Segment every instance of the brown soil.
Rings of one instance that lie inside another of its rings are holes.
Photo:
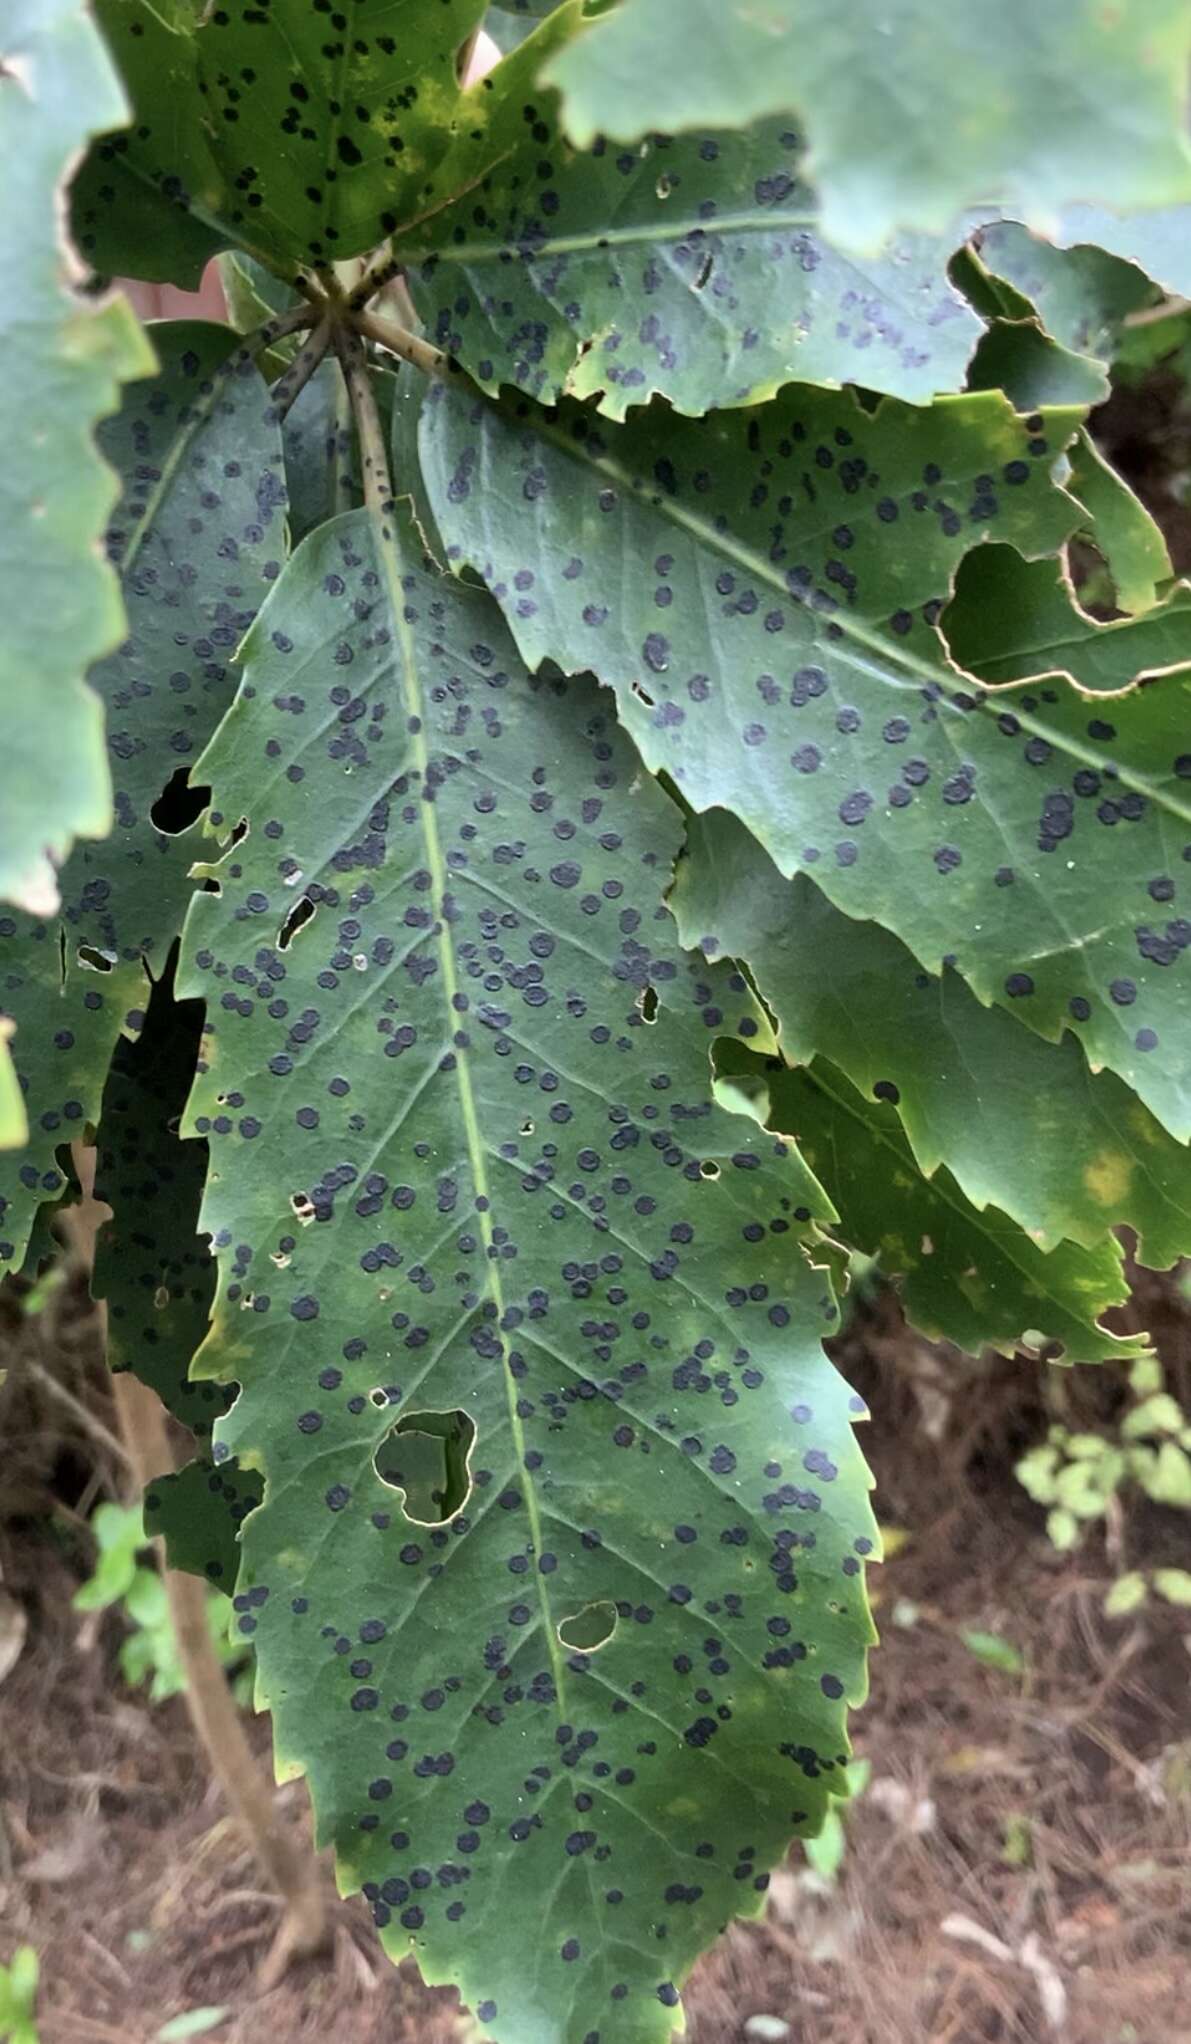
[[[1107,1622],[1100,1607],[1111,1571],[1101,1544],[1059,1558],[1011,1473],[1012,1457],[1044,1424],[1036,1364],[982,1367],[976,1397],[945,1398],[975,1367],[898,1336],[873,1328],[848,1346],[847,1369],[872,1400],[880,1517],[905,1539],[873,1581],[883,1638],[856,1744],[872,1763],[872,1783],[847,1818],[848,1852],[835,1888],[815,1888],[797,1851],[775,1883],[764,1922],[734,1927],[696,1972],[686,1995],[693,2044],[747,2044],[749,2017],[780,2018],[792,2044],[1049,2044],[1191,2044],[1191,1722],[1187,1709],[1191,1615],[1159,1606],[1130,1621]],[[154,1708],[123,1686],[113,1666],[120,1621],[79,1618],[68,1601],[85,1563],[67,1500],[90,1456],[92,1495],[105,1444],[64,1439],[48,1480],[60,1507],[55,1527],[30,1516],[0,1520],[4,1583],[28,1616],[27,1645],[0,1689],[0,1958],[29,1938],[42,1955],[41,2034],[45,2044],[151,2044],[162,2024],[186,2009],[215,2004],[229,2013],[210,2035],[220,2044],[318,2039],[342,2044],[451,2044],[469,2034],[454,1998],[385,1963],[360,1903],[334,1904],[332,1949],[262,1994],[256,1979],[278,1924],[277,1908],[207,1778],[180,1701]],[[1185,1518],[1129,1515],[1130,1562],[1177,1561],[1186,1544]],[[1026,1659],[1022,1680],[981,1664],[960,1641],[959,1628],[978,1627],[1012,1640]],[[1103,1400],[1106,1373],[1064,1373],[1069,1396]],[[279,1791],[296,1827],[305,1823],[303,1788]],[[1172,1313],[1168,1338],[1184,1343],[1186,1320]],[[21,1456],[9,1454],[6,1498]]]

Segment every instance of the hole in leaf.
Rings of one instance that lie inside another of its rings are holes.
[[[111,972],[117,961],[116,953],[102,950],[91,944],[84,943],[79,945],[77,952],[78,963],[90,969],[104,973]]]
[[[659,1004],[656,988],[651,984],[647,984],[638,995],[636,1005],[644,1023],[651,1025],[655,1023]]]
[[[389,1432],[373,1454],[375,1472],[385,1484],[404,1493],[402,1510],[407,1518],[418,1524],[440,1524],[458,1514],[472,1489],[468,1461],[476,1436],[475,1424],[464,1411],[457,1409],[449,1411],[424,1411],[405,1414]]]
[[[711,1180],[717,1179],[720,1175],[720,1166],[714,1160],[706,1159],[700,1163],[700,1174],[703,1178]]]
[[[594,1652],[607,1643],[614,1633],[617,1622],[617,1611],[613,1602],[601,1600],[586,1605],[576,1613],[561,1620],[557,1629],[560,1642],[572,1651]]]
[[[316,911],[314,903],[307,897],[303,895],[287,913],[279,933],[278,948],[283,951],[288,949],[298,933],[313,917]]]
[[[212,789],[207,785],[191,786],[189,782],[189,767],[181,766],[174,770],[165,786],[151,805],[150,818],[155,827],[165,835],[178,835],[189,829],[199,818],[208,805]]]

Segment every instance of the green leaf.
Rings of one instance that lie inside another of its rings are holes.
[[[202,1452],[179,1470],[156,1478],[144,1498],[146,1533],[164,1538],[169,1566],[203,1577],[230,1595],[239,1566],[239,1536],[245,1517],[259,1505],[262,1493],[261,1478],[226,1456],[216,1465]]]
[[[95,449],[93,429],[117,405],[119,380],[147,373],[153,355],[124,299],[90,308],[67,286],[75,261],[63,238],[60,197],[70,163],[88,136],[123,119],[123,102],[98,34],[78,0],[10,0],[0,32],[0,155],[5,165],[5,195],[0,238],[0,438],[5,449],[0,511],[5,543],[0,568],[0,698],[8,705],[0,780],[0,898],[35,914],[50,914],[59,902],[55,871],[77,837],[101,838],[112,823],[112,787],[104,755],[102,706],[84,681],[87,666],[114,646],[124,623],[116,581],[96,545],[115,494],[115,480]]]
[[[23,1944],[15,1950],[9,1965],[10,1977],[15,1993],[31,2014],[38,1986],[40,1969],[37,1952],[31,1945]]]
[[[1145,1603],[1149,1591],[1145,1577],[1140,1571],[1128,1571],[1115,1580],[1104,1600],[1104,1609],[1106,1616],[1115,1618],[1129,1615]]]
[[[1000,1856],[1002,1864],[1016,1868],[1030,1867],[1033,1863],[1034,1853],[1032,1823],[1030,1817],[1022,1812],[1013,1812],[1006,1818],[1004,1828],[1004,1841]]]
[[[231,324],[239,331],[247,333],[278,315],[284,315],[295,309],[301,301],[297,292],[251,256],[238,250],[219,255],[218,270]],[[301,344],[301,336],[290,336],[278,343],[278,347],[294,352]]]
[[[32,2017],[34,2011],[39,1981],[40,1969],[38,1955],[34,1947],[23,1943],[15,1949],[7,1969],[15,2013]]]
[[[840,1215],[837,1233],[857,1249],[878,1257],[885,1272],[899,1280],[908,1318],[928,1336],[947,1338],[972,1354],[989,1345],[1010,1356],[1019,1347],[1051,1351],[1055,1344],[1072,1363],[1128,1358],[1148,1348],[1145,1335],[1117,1336],[1098,1324],[1105,1311],[1128,1300],[1122,1248],[1106,1231],[1092,1250],[1065,1241],[1044,1254],[1017,1223],[994,1207],[975,1209],[944,1165],[928,1178],[919,1171],[892,1103],[865,1097],[825,1058],[807,1067],[771,1073],[769,1126],[791,1139],[824,1186]]]
[[[1067,206],[1047,230],[1053,240],[1085,259],[1089,244],[1097,254],[1107,251],[1124,262],[1132,263],[1166,291],[1176,296],[1191,295],[1191,207],[1150,205],[1138,211],[1126,206],[1117,211],[1117,201],[1108,198],[1104,207],[1085,204]]]
[[[1048,1536],[1056,1549],[1061,1552],[1071,1551],[1078,1543],[1080,1536],[1080,1526],[1074,1514],[1066,1508],[1057,1507],[1048,1513],[1046,1523]]]
[[[1035,311],[1047,334],[1069,351],[1107,364],[1113,359],[1126,318],[1153,298],[1151,282],[1135,264],[1123,261],[1097,246],[1058,248],[1012,221],[995,221],[980,228],[974,238],[980,264],[994,278],[1010,284],[1012,291]]]
[[[1191,25],[1181,0],[1144,0],[1112,12],[1089,0],[1039,8],[1029,0],[1009,0],[993,13],[978,0],[960,0],[943,10],[932,0],[863,0],[848,9],[812,0],[628,0],[553,62],[545,75],[563,91],[568,127],[581,145],[601,132],[629,141],[655,127],[738,126],[765,114],[795,107],[805,124],[824,209],[824,232],[842,247],[874,248],[898,225],[940,230],[966,205],[995,199],[1043,229],[1067,201],[1092,199],[1120,209],[1178,203],[1191,195],[1191,166],[1184,134],[1184,93]]]
[[[492,37],[503,54],[508,53],[519,46],[533,30],[540,17],[551,12],[560,0],[500,0],[500,4],[489,5],[483,17],[483,31]]]
[[[138,1555],[145,1538],[140,1506],[124,1507],[104,1502],[93,1515],[91,1524],[98,1548],[97,1564],[92,1576],[76,1591],[72,1599],[72,1608],[85,1611],[106,1608],[126,1595],[136,1573]]]
[[[143,1032],[135,1039],[118,1041],[104,1088],[99,1118],[95,1197],[113,1210],[97,1237],[92,1292],[107,1308],[107,1360],[113,1371],[131,1370],[202,1443],[209,1442],[214,1422],[230,1401],[216,1385],[188,1383],[188,1361],[205,1337],[215,1282],[215,1267],[206,1242],[197,1236],[197,1222],[207,1162],[205,1145],[181,1142],[178,1131],[200,1047],[202,1005],[172,1001],[168,981],[154,987]]]
[[[170,1563],[232,1590],[238,1566],[237,1538],[243,1518],[260,1501],[260,1480],[227,1458],[215,1467],[211,1450],[212,1428],[235,1394],[208,1380],[191,1382],[188,1367],[206,1334],[215,1287],[215,1263],[198,1227],[208,1146],[180,1140],[178,1128],[196,1066],[202,1020],[201,1004],[174,1002],[169,978],[153,987],[144,1029],[134,1041],[118,1041],[102,1096],[95,1194],[114,1212],[97,1237],[92,1292],[106,1304],[107,1360],[112,1370],[129,1370],[156,1392],[170,1413],[187,1427],[197,1442],[197,1457],[176,1473],[157,1477],[144,1496],[145,1535],[165,1538]]]
[[[28,1127],[24,1104],[10,1048],[13,1026],[4,1018],[0,1016],[0,1150],[20,1147],[28,1141]]]
[[[574,33],[581,0],[569,0],[487,78],[464,94],[455,75],[458,54],[484,13],[483,0],[437,0],[434,6],[371,9],[351,30],[308,0],[274,0],[268,8],[198,8],[196,0],[182,0],[167,18],[153,0],[101,0],[101,19],[135,114],[132,129],[92,152],[76,190],[75,218],[80,244],[100,270],[194,282],[208,256],[230,245],[285,271],[346,260],[377,247],[402,221],[427,215],[480,178],[523,125],[524,101],[544,57]],[[334,94],[324,83],[334,65]]]
[[[428,1980],[451,1981],[517,2044],[579,2040],[597,2020],[607,2044],[663,2040],[676,2021],[677,1983],[725,1920],[760,1897],[792,1830],[816,1828],[844,1768],[844,1701],[861,1695],[869,1625],[859,1563],[876,1541],[847,1393],[820,1347],[837,1314],[825,1279],[799,1251],[821,1193],[789,1146],[713,1103],[709,1051],[713,1035],[768,1036],[743,979],[679,953],[663,897],[681,834],[681,816],[640,767],[594,684],[529,679],[489,598],[403,563],[387,516],[360,511],[320,527],[299,549],[244,646],[244,689],[201,763],[223,818],[245,814],[250,831],[217,869],[223,892],[195,896],[186,934],[184,990],[208,996],[208,1047],[188,1118],[213,1151],[203,1217],[220,1257],[220,1291],[199,1369],[242,1386],[218,1438],[265,1476],[265,1501],[243,1525],[240,1593],[253,1593],[259,1694],[273,1711],[279,1768],[308,1772],[321,1839],[335,1839],[343,1887],[363,1885],[393,1956],[414,1952]],[[459,1412],[472,1427],[469,1497],[446,1524],[413,1523],[378,1472],[396,1423]],[[611,1602],[617,1626],[598,1651],[568,1648],[559,1627]],[[536,1962],[506,1932],[510,1879],[534,1916]],[[298,900],[315,913],[280,947]],[[415,1868],[451,1868],[428,1886]]]
[[[600,142],[581,154],[539,122],[482,182],[396,248],[413,271],[410,282],[433,337],[491,391],[509,383],[548,403],[562,395],[598,396],[601,411],[618,418],[659,391],[688,415],[767,398],[789,379],[838,385],[850,379],[915,401],[960,387],[981,325],[946,279],[947,243],[909,235],[874,259],[841,254],[818,236],[816,198],[801,173],[800,139],[781,118],[742,131],[671,138],[653,135],[629,151]]]
[[[1042,1444],[1030,1450],[1014,1464],[1014,1473],[1030,1497],[1039,1503],[1052,1504],[1056,1496],[1056,1471],[1060,1453],[1054,1444]]]
[[[390,453],[392,482],[397,499],[414,522],[419,542],[427,557],[442,569],[447,563],[447,549],[438,526],[422,472],[419,444],[419,425],[425,385],[422,377],[413,368],[403,368],[397,373],[392,388],[392,411],[390,429]]]
[[[1127,1224],[1137,1232],[1139,1260],[1165,1270],[1191,1248],[1191,1158],[1111,1072],[1093,1074],[1070,1034],[1053,1046],[1036,1037],[1002,1009],[983,1007],[953,970],[929,978],[892,932],[842,916],[804,875],[786,881],[738,820],[716,810],[693,820],[670,902],[684,942],[712,956],[745,958],[778,1027],[782,1055],[792,1065],[827,1056],[866,1100],[893,1102],[920,1171],[932,1177],[944,1163],[975,1208],[997,1207],[1016,1219],[1042,1249],[1054,1249],[1064,1237],[1093,1249],[1112,1228]]]
[[[102,429],[101,445],[123,480],[106,539],[109,558],[119,566],[129,623],[124,644],[92,672],[107,711],[107,739],[116,796],[116,828],[101,846],[79,846],[61,874],[62,915],[45,920],[0,914],[0,1002],[18,1025],[12,1048],[29,1115],[30,1141],[23,1151],[0,1156],[0,1267],[20,1267],[37,1205],[61,1195],[66,1181],[57,1150],[96,1121],[107,1066],[120,1035],[139,1032],[152,978],[162,976],[192,888],[187,873],[196,848],[184,829],[203,803],[188,773],[231,698],[228,661],[286,553],[280,436],[260,377],[223,328],[186,322],[153,329],[162,373],[127,390],[120,414]]]
[[[1099,624],[1080,610],[1063,562],[1026,561],[1010,547],[988,546],[969,556],[958,569],[954,596],[943,617],[942,630],[958,665],[992,685],[1062,675],[1090,694],[1114,695],[1154,675],[1185,676],[1191,669],[1191,584],[1181,582],[1143,614]],[[1136,696],[1119,707],[1127,719],[1144,699]],[[1175,686],[1168,699],[1177,701],[1183,690]],[[1105,706],[1115,716],[1118,705]]]
[[[959,1637],[970,1652],[985,1665],[1018,1677],[1024,1673],[1025,1663],[1020,1650],[1001,1635],[986,1631],[968,1628],[960,1630]]]
[[[694,423],[651,410],[622,428],[564,409],[556,420],[524,403],[515,418],[442,386],[423,409],[423,474],[453,560],[471,562],[499,596],[526,660],[595,671],[616,689],[620,714],[650,769],[668,771],[692,807],[732,806],[787,873],[801,867],[845,914],[882,921],[934,972],[949,957],[983,1002],[997,1001],[1052,1041],[1076,1023],[1091,1063],[1118,1071],[1177,1136],[1191,1134],[1191,1071],[1174,1050],[1183,1024],[1182,953],[1171,972],[1152,964],[1154,902],[1179,899],[1191,818],[1187,693],[1171,681],[1098,706],[1063,684],[988,692],[946,663],[934,621],[966,550],[996,537],[1031,555],[1055,550],[1081,512],[1049,475],[1067,432],[1014,417],[1003,398],[983,393],[912,411],[888,399],[870,415],[853,398],[797,389],[762,408]]]
[[[1171,1603],[1183,1607],[1191,1606],[1191,1572],[1174,1567],[1155,1569],[1153,1576],[1153,1584],[1158,1593]]]
[[[1121,1454],[1106,1447],[1096,1461],[1072,1460],[1059,1470],[1056,1481],[1056,1491],[1059,1507],[1078,1520],[1091,1520],[1102,1516],[1124,1473],[1124,1459]]]
[[[233,2011],[227,2006],[202,2006],[186,2011],[166,2022],[156,2033],[156,2044],[184,2044],[184,2040],[207,2033],[225,2022]]]
[[[1070,407],[1080,410],[1100,404],[1109,396],[1109,379],[1103,365],[1056,342],[1032,318],[1019,321],[996,319],[977,343],[967,383],[972,390],[1004,391],[1018,411],[1024,413],[1055,407]]]
[[[362,501],[362,486],[344,379],[337,361],[325,361],[308,381],[288,412],[283,429],[291,536],[294,546],[320,522],[343,511],[357,508]]]
[[[278,315],[286,315],[295,309],[300,301],[296,292],[248,255],[235,251],[218,256],[218,272],[230,324],[239,332],[248,334]],[[257,358],[261,372],[269,382],[275,381],[290,364],[303,343],[303,335],[299,333],[283,337]]]
[[[1107,564],[1114,584],[1117,607],[1128,614],[1148,610],[1158,599],[1158,585],[1170,579],[1172,568],[1163,534],[1153,518],[1086,431],[1081,429],[1070,452],[1071,474],[1068,487],[1088,511],[1090,521],[1086,534]]]
[[[836,1808],[829,1808],[822,1829],[815,1837],[805,1840],[803,1847],[807,1863],[815,1874],[830,1886],[835,1882],[842,1867],[846,1853],[846,1836],[843,1821]]]
[[[1191,1459],[1182,1447],[1172,1440],[1164,1440],[1159,1445],[1151,1468],[1141,1480],[1146,1493],[1157,1502],[1180,1508],[1191,1508]]]
[[[100,274],[132,276],[196,289],[207,262],[233,238],[217,224],[223,181],[204,120],[195,62],[197,0],[93,0],[95,13],[120,76],[133,125],[94,144],[79,168],[71,188],[71,227],[78,248]],[[168,108],[168,127],[161,135],[157,125]]]
[[[1132,1408],[1122,1420],[1120,1430],[1123,1439],[1145,1438],[1163,1433],[1178,1435],[1185,1423],[1184,1414],[1178,1400],[1168,1392],[1157,1392]]]
[[[106,1500],[98,1506],[93,1514],[91,1524],[100,1552],[105,1554],[118,1552],[133,1556],[144,1543],[142,1517],[138,1504],[124,1506]]]
[[[170,1619],[164,1584],[157,1570],[141,1566],[134,1571],[124,1598],[125,1607],[129,1616],[135,1624],[144,1627],[159,1626]]]

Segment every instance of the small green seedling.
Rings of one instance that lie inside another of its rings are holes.
[[[1177,1509],[1191,1509],[1191,1421],[1167,1384],[1160,1360],[1148,1355],[1130,1365],[1129,1381],[1134,1400],[1118,1425],[1115,1438],[1053,1425],[1045,1442],[1030,1450],[1016,1465],[1016,1473],[1032,1499],[1048,1508],[1046,1529],[1054,1546],[1065,1552],[1077,1548],[1090,1528],[1113,1509],[1115,1500],[1136,1488],[1156,1503]],[[1152,1591],[1172,1604],[1191,1604],[1191,1575],[1177,1567],[1151,1570],[1126,1569],[1112,1583],[1103,1602],[1107,1617],[1128,1616],[1146,1603]]]

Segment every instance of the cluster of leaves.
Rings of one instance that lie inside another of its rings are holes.
[[[30,191],[4,220],[6,519],[0,674],[20,696],[0,779],[0,985],[20,1084],[0,1079],[0,1264],[22,1267],[89,1138],[113,1218],[97,1269],[113,1350],[195,1428],[199,1457],[149,1501],[176,1561],[229,1588],[285,1771],[303,1770],[345,1886],[364,1889],[388,1950],[459,1986],[486,2031],[525,2044],[643,2044],[674,2029],[684,1974],[730,1916],[762,1909],[769,1868],[848,1791],[845,1708],[862,1700],[870,1629],[862,1572],[877,1543],[850,1395],[825,1355],[850,1254],[878,1259],[920,1327],[962,1345],[1138,1363],[1147,1345],[1104,1324],[1126,1292],[1120,1228],[1155,1269],[1190,1251],[1190,600],[1154,522],[1086,430],[1135,322],[1191,285],[1191,162],[1182,110],[1191,25],[1181,0],[1037,6],[785,0],[364,1],[342,15],[320,0],[97,0],[102,42],[76,0],[27,0],[0,49],[0,137]],[[65,220],[92,272],[192,284],[216,254],[241,333],[180,321],[137,334],[117,297],[85,302],[62,285]],[[508,1934],[509,1873],[529,1911],[533,1947]],[[506,53],[474,84],[477,33]]]
[[[1061,1552],[1075,1548],[1094,1524],[1122,1511],[1118,1502],[1134,1489],[1158,1504],[1183,1510],[1191,1509],[1191,1420],[1168,1382],[1158,1357],[1145,1355],[1129,1367],[1130,1400],[1113,1434],[1073,1429],[1059,1422],[1050,1427],[1045,1441],[1028,1451],[1017,1464],[1017,1474],[1030,1496],[1047,1508],[1047,1531]],[[1110,1616],[1125,1616],[1143,1605],[1152,1590],[1173,1605],[1191,1605],[1191,1572],[1178,1566],[1128,1567],[1120,1562],[1104,1606]]]

